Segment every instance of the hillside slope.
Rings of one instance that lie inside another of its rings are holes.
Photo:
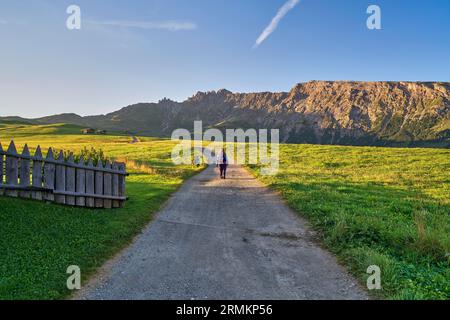
[[[282,142],[357,145],[450,146],[450,83],[426,82],[360,82],[338,81],[312,81],[298,84],[289,92],[233,93],[224,89],[217,91],[199,92],[182,103],[165,99],[155,103],[141,103],[125,107],[118,111],[105,115],[82,117],[72,114],[57,115],[33,120],[38,123],[50,124],[63,122],[111,130],[126,130],[137,134],[159,136],[169,136],[174,129],[181,128],[192,129],[194,120],[203,120],[204,127],[229,128],[279,128]]]

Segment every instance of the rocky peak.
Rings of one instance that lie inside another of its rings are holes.
[[[84,117],[73,115],[64,115],[48,117],[35,120],[48,123],[65,122],[76,123],[112,130],[133,127],[136,133],[155,135],[170,135],[174,128],[184,127],[196,120],[203,120],[205,126],[223,128],[255,128],[280,129],[281,140],[287,142],[368,145],[429,145],[450,146],[450,82],[378,82],[332,81],[317,80],[297,84],[288,92],[233,93],[225,89],[198,93],[180,104],[165,98],[158,103],[139,104],[130,106],[106,116]],[[111,114],[123,120],[119,123],[111,121]]]

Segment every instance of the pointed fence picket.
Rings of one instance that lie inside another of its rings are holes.
[[[111,196],[112,196],[112,177],[111,173],[106,172],[108,173],[104,173],[104,177],[103,181],[104,187],[104,195]],[[112,208],[112,200],[108,199],[105,199],[104,202],[104,207],[107,208]],[[105,168],[107,169],[111,169],[111,165],[108,159],[106,162]]]
[[[54,192],[55,196],[55,202],[61,204],[65,204],[66,202],[65,192],[66,190],[66,168],[64,164],[64,155],[62,151],[61,151],[58,158],[55,170],[55,188]]]
[[[53,161],[54,160],[54,156],[52,148],[49,148],[46,158],[46,161],[44,165],[44,178],[43,176],[44,184],[44,188],[52,191],[44,191],[44,199],[48,201],[55,201],[55,198],[53,192],[52,192],[55,188],[55,165]]]
[[[37,189],[35,190],[37,191],[32,191],[32,199],[38,200],[42,200],[43,198],[43,192],[39,190],[38,190],[43,184],[43,161],[42,154],[40,146],[38,146],[35,152],[33,163],[32,180],[32,186]]]
[[[103,166],[101,161],[99,161],[97,165],[97,170],[95,173],[95,208],[99,208],[104,206],[104,203],[103,198],[98,197],[98,195],[103,195],[103,182],[104,174],[102,170]]]
[[[0,142],[0,185],[4,184],[3,183],[3,179],[4,165],[3,159],[4,157],[2,145]],[[0,189],[0,195],[1,197],[4,193],[4,190],[2,189]]]
[[[70,193],[75,193],[76,183],[76,179],[75,175],[76,171],[75,167],[69,166],[67,167],[66,168],[66,191]],[[74,206],[75,204],[75,196],[69,195],[69,193],[66,197],[66,203],[69,205]],[[72,153],[67,161],[70,164],[74,164],[74,157]]]
[[[41,200],[74,206],[94,208],[115,208],[122,207],[127,199],[125,192],[126,169],[124,163],[106,161],[105,167],[100,160],[95,168],[91,158],[86,161],[82,157],[76,163],[72,153],[66,161],[62,150],[56,160],[53,151],[50,147],[44,159],[40,146],[37,147],[34,156],[30,155],[29,147],[25,145],[21,154],[18,153],[13,140],[5,153],[0,142],[0,195]]]
[[[78,164],[80,167],[76,169],[76,193],[79,194],[85,194],[86,192],[86,172],[84,168],[83,170],[84,163],[84,159],[82,156],[79,160]],[[82,207],[86,206],[86,201],[84,196],[79,196],[77,197],[76,198],[76,205]]]
[[[95,173],[92,159],[89,159],[88,162],[86,172],[86,193],[88,196],[86,198],[86,206],[91,208],[95,207],[95,198],[89,195],[93,195],[95,192]]]
[[[19,194],[21,198],[30,198],[31,196],[31,192],[26,188],[31,185],[30,184],[30,153],[27,145],[25,144],[22,154],[23,158],[20,158],[20,186],[24,189],[19,191]]]
[[[121,198],[125,197],[126,193],[126,182],[125,180],[126,174],[122,174],[120,175],[119,176],[119,197]],[[124,163],[120,163],[119,166],[119,172],[125,173],[126,172],[126,168]],[[119,206],[119,207],[123,207],[124,203],[124,201],[120,201]]]
[[[18,195],[18,164],[19,160],[18,156],[14,142],[11,142],[6,154],[6,165],[5,170],[6,182],[6,186],[10,186],[5,191],[6,196],[17,197]]]
[[[118,197],[119,195],[119,175],[116,173],[115,172],[112,176],[112,193],[113,197]],[[112,166],[112,169],[117,172],[119,170],[119,166],[117,162],[114,162]],[[113,208],[117,208],[120,206],[118,200],[113,200],[112,203]]]

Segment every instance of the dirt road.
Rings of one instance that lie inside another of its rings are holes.
[[[319,247],[313,239],[314,235],[305,222],[285,206],[278,196],[269,190],[241,167],[230,167],[227,181],[219,179],[216,167],[211,167],[189,181],[175,194],[153,222],[136,239],[134,243],[115,259],[108,263],[98,277],[85,287],[76,298],[81,299],[367,299],[367,295],[336,261],[333,256]]]

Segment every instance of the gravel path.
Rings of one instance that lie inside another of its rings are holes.
[[[227,181],[219,179],[216,167],[210,167],[190,180],[174,195],[152,223],[135,239],[134,243],[114,259],[107,263],[99,275],[83,288],[75,298],[80,299],[367,299],[366,293],[346,272],[329,253],[319,247],[314,240],[314,234],[305,222],[284,205],[277,195],[264,186],[241,167],[230,167]]]

